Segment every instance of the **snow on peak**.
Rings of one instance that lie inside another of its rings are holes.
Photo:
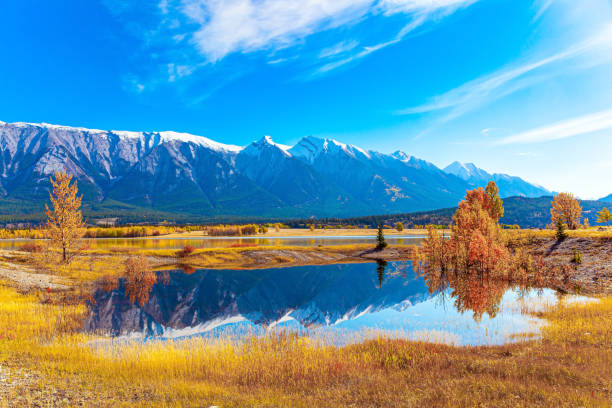
[[[50,124],[46,123],[34,123],[20,122],[10,123],[0,122],[1,126],[9,125],[21,128],[34,127],[57,130],[72,131],[99,134],[113,134],[119,136],[120,138],[141,139],[148,135],[155,136],[159,136],[162,142],[166,142],[176,140],[196,144],[208,148],[212,150],[230,152],[239,152],[243,147],[233,145],[223,144],[204,137],[190,134],[171,131],[157,132],[145,132],[105,130],[84,128]]]
[[[152,132],[113,131],[109,132],[124,138],[142,138],[146,135],[159,135],[162,142],[177,141],[196,144],[215,151],[238,152],[243,148],[239,146],[220,143],[205,137],[184,133],[172,131]]]
[[[289,151],[292,155],[302,158],[310,162],[314,161],[320,154],[332,154],[342,152],[356,158],[359,156],[363,156],[369,160],[371,157],[370,153],[358,147],[340,142],[334,139],[324,138],[319,138],[312,136],[306,136],[299,141],[296,145],[292,147]]]
[[[273,140],[271,136],[267,135],[260,139],[261,140],[257,143],[263,143],[278,147],[280,149],[287,153],[288,150],[292,147],[287,145],[277,143]]]
[[[104,133],[105,131],[97,129],[92,129],[80,127],[74,127],[61,125],[57,125],[45,123],[16,122],[12,123],[0,122],[0,125],[8,125],[20,128],[36,127],[40,128],[44,128],[58,130],[72,130],[91,133]]]
[[[291,147],[274,142],[270,136],[265,136],[260,139],[253,142],[241,150],[241,153],[251,156],[259,156],[263,151],[272,149],[273,150],[279,151],[284,155],[291,158],[291,155],[288,151]]]
[[[409,162],[412,158],[413,157],[409,155],[402,151],[398,150],[393,153],[392,154],[391,156],[403,162]]]
[[[455,161],[445,168],[444,169],[445,172],[452,174],[466,180],[474,178],[483,179],[490,178],[490,174],[484,170],[478,167],[473,163],[462,163],[458,161]]]

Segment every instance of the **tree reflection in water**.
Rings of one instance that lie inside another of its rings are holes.
[[[379,287],[379,289],[381,288],[385,278],[385,271],[387,267],[388,263],[387,261],[381,259],[377,259],[376,261],[377,265],[377,275]]]
[[[127,258],[125,266],[125,293],[131,304],[138,302],[141,307],[147,303],[152,289],[158,280],[157,275],[150,266],[147,258],[143,256]],[[166,279],[169,281],[169,274]]]
[[[510,288],[510,284],[506,281],[495,279],[477,274],[465,274],[459,275],[451,273],[439,274],[424,272],[420,275],[424,278],[430,294],[439,294],[443,297],[448,296],[454,300],[454,305],[457,310],[462,313],[469,310],[473,312],[474,321],[480,322],[485,313],[491,318],[495,317],[499,311],[501,301],[506,291]]]
[[[418,268],[413,270],[411,261],[393,262],[390,267],[387,261],[379,259],[376,263],[376,273],[378,290],[382,289],[385,280],[397,277],[408,283],[413,281],[413,276],[417,279],[422,279],[426,285],[429,295],[436,296],[443,302],[452,300],[456,309],[462,313],[471,310],[475,321],[480,322],[485,313],[491,318],[495,318],[500,310],[501,301],[506,291],[513,287],[524,289],[537,287],[541,288],[547,286],[544,282],[531,280],[514,281],[491,276],[487,274],[472,272],[457,273],[453,268],[430,268],[422,264]],[[166,271],[157,273],[152,270],[145,258],[135,257],[127,260],[125,278],[121,279],[127,300],[133,304],[137,303],[142,307],[146,305],[154,286],[158,284],[167,286],[171,283],[173,272]],[[101,287],[108,292],[118,289],[119,281],[116,277],[102,279]],[[186,265],[180,265],[185,275],[193,275],[196,269]]]

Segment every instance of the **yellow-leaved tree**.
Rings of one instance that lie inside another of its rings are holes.
[[[50,180],[52,185],[52,192],[50,193],[51,209],[45,203],[45,213],[47,217],[46,228],[46,234],[52,245],[62,250],[62,260],[64,263],[68,261],[70,256],[70,251],[77,246],[84,233],[84,222],[80,208],[82,196],[77,196],[78,190],[76,182],[71,183],[73,175],[65,171],[56,172]]]
[[[560,222],[565,224],[569,229],[576,230],[580,225],[580,221],[582,214],[582,208],[578,199],[572,193],[560,193],[556,195],[551,203],[552,206],[551,211],[551,219],[552,225],[556,225]]]

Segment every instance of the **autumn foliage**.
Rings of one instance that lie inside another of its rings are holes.
[[[572,193],[560,193],[552,200],[551,217],[552,225],[556,225],[559,221],[564,223],[568,228],[573,230],[578,228],[580,225],[580,220],[582,213],[582,208],[577,198]]]
[[[195,247],[194,247],[191,245],[185,245],[182,250],[177,251],[177,257],[181,258],[182,257],[186,257],[190,255],[194,252],[195,252]]]
[[[139,255],[141,256],[129,257],[125,263],[125,291],[130,303],[138,302],[140,306],[144,306],[148,301],[150,293],[153,287],[157,282],[157,276],[150,266],[148,260],[145,256]]]
[[[46,228],[46,234],[53,245],[60,248],[62,252],[62,261],[67,262],[70,254],[69,251],[77,246],[84,233],[84,223],[81,211],[81,196],[77,196],[78,190],[76,182],[72,183],[72,174],[63,171],[55,173],[54,177],[50,179],[52,186],[52,191],[50,194],[50,200],[53,208],[51,209],[45,204],[45,213],[47,217]]]
[[[462,274],[468,273],[485,274],[498,274],[507,269],[510,259],[505,236],[497,221],[503,212],[503,207],[497,200],[498,196],[495,188],[488,188],[494,195],[480,188],[467,192],[465,199],[459,203],[459,207],[454,216],[451,236],[447,238],[434,228],[428,228],[428,236],[425,240],[418,255],[418,263],[422,264],[432,271],[443,273],[452,272]]]

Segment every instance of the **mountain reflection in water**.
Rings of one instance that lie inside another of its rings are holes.
[[[376,263],[345,264],[252,270],[195,270],[186,266],[183,271],[159,272],[137,282],[124,279],[104,281],[95,293],[90,314],[86,322],[86,330],[115,336],[136,335],[145,337],[172,338],[194,335],[217,336],[229,331],[235,334],[256,334],[279,329],[333,337],[335,343],[349,343],[376,335],[438,341],[460,344],[496,344],[506,342],[512,334],[532,331],[539,321],[521,313],[521,307],[509,307],[528,299],[539,298],[554,302],[554,291],[510,290],[506,284],[476,278],[450,281],[415,276],[408,263],[388,263],[381,261]]]

